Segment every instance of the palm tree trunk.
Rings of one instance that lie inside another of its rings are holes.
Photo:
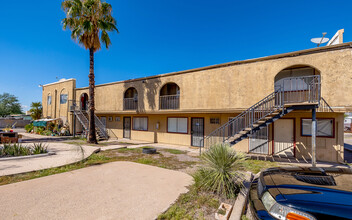
[[[89,49],[90,57],[90,61],[89,80],[89,97],[90,101],[89,110],[89,129],[88,142],[90,143],[97,144],[96,132],[95,125],[95,116],[94,109],[95,111],[94,97],[95,91],[94,93],[95,88],[94,73],[94,52],[93,48],[91,48]]]

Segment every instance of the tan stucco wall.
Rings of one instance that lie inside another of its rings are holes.
[[[109,131],[111,137],[123,138],[123,117],[132,117],[132,125],[133,123],[133,117],[148,117],[148,131],[138,131],[132,130],[131,135],[131,139],[138,140],[153,142],[174,144],[191,146],[191,117],[199,117],[204,118],[204,131],[205,137],[218,127],[221,125],[217,124],[210,124],[210,118],[220,118],[220,123],[222,124],[226,123],[229,119],[229,117],[233,117],[238,114],[180,114],[158,115],[149,115],[151,114],[143,115],[140,114],[136,115],[124,115],[104,114],[99,114],[98,117],[107,117],[105,118],[114,117],[112,122],[107,121],[107,127]],[[167,130],[167,117],[184,117],[188,118],[188,134],[168,133]],[[120,121],[118,122],[115,121],[115,117],[120,117]],[[156,129],[156,124],[159,123],[159,130]]]
[[[191,146],[191,136],[190,132],[191,120],[192,117],[204,117],[204,127],[205,137],[221,125],[214,124],[210,124],[210,118],[219,117],[222,125],[229,120],[229,117],[233,117],[237,114],[178,114],[174,115],[142,115],[148,118],[148,131],[138,131],[132,130],[130,139],[151,142]],[[343,127],[344,113],[317,113],[317,118],[333,118],[335,125],[334,136],[333,138],[317,137],[317,160],[335,162],[343,162],[343,147],[344,141],[343,132]],[[311,158],[311,137],[305,137],[301,135],[301,118],[311,118],[311,112],[295,111],[278,120],[284,120],[288,118],[294,119],[295,128],[294,131],[296,146],[296,158],[310,160]],[[123,117],[126,116],[131,117],[133,122],[133,118],[137,115],[100,115],[98,116],[113,117],[112,123],[107,120],[107,127],[111,137],[121,139],[123,136]],[[188,133],[186,134],[167,133],[167,117],[188,117]],[[249,148],[248,138],[233,146],[237,151],[248,152]],[[275,122],[269,126],[269,154],[272,154],[273,144],[273,126],[275,126]],[[116,122],[114,117],[120,117],[120,121]],[[156,123],[160,124],[158,131],[156,128]],[[140,117],[141,115],[136,116]]]
[[[52,84],[44,85],[42,89],[42,97],[43,113],[43,117],[46,118],[62,118],[62,119],[65,124],[66,120],[71,126],[71,119],[72,121],[71,115],[68,108],[69,108],[69,101],[65,104],[60,104],[60,94],[68,94],[68,100],[72,100],[75,98],[75,90],[76,83],[75,79],[71,79],[61,82],[54,83]],[[50,93],[51,97],[51,105],[47,105],[47,97]]]
[[[326,137],[317,137],[316,142],[316,150],[317,160],[325,161],[338,162],[343,162],[344,154],[343,155],[344,147],[344,135],[343,131],[344,119],[344,113],[321,113],[317,112],[317,118],[333,118],[335,123],[334,138]],[[311,118],[311,112],[298,112],[294,111],[283,117],[283,119],[278,120],[283,120],[286,118],[293,118],[295,121],[295,129],[296,151],[296,158],[308,160],[311,160],[311,151],[312,153],[311,144],[311,137],[301,136],[301,118]],[[273,144],[271,138],[269,145],[269,152],[272,153],[272,148]],[[272,137],[272,130],[273,132],[272,125],[269,129],[270,137]],[[280,137],[280,134],[274,134],[274,136],[279,135]],[[273,126],[276,126],[274,121]]]
[[[352,54],[351,49],[342,49],[344,50],[331,51],[299,56],[282,58],[224,67],[179,74],[162,76],[150,79],[142,80],[120,82],[104,85],[98,85],[96,88],[96,108],[97,112],[115,113],[123,110],[123,97],[124,91],[131,87],[135,87],[138,92],[139,112],[154,112],[158,111],[159,105],[159,92],[163,85],[169,82],[175,82],[180,88],[180,111],[201,111],[242,110],[249,107],[269,94],[274,91],[274,78],[281,70],[294,65],[306,65],[314,67],[320,71],[322,82],[322,95],[332,107],[347,107],[351,109],[352,105],[352,96],[349,95],[349,89],[352,84],[352,70],[351,66]],[[88,93],[88,89],[78,89],[76,93],[77,100],[83,92]],[[344,108],[336,108],[335,110],[344,111]]]

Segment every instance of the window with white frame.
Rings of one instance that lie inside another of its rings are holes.
[[[188,119],[186,118],[168,118],[168,132],[175,133],[188,133],[188,127],[187,122],[188,124]]]
[[[333,137],[334,135],[334,120],[332,119],[317,119],[317,136],[320,137]],[[302,136],[311,136],[312,122],[312,120],[310,119],[302,119],[301,123],[302,127],[301,126],[302,132]]]
[[[133,120],[133,130],[147,131],[148,129],[148,118],[146,117],[134,117]]]

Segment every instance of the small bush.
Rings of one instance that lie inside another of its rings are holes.
[[[40,154],[49,152],[47,150],[47,145],[46,145],[42,143],[34,143],[32,147],[31,148],[31,153],[34,154]]]
[[[26,132],[30,133],[33,129],[33,123],[31,123],[26,125],[25,124],[25,128]]]
[[[52,131],[48,130],[44,130],[42,133],[42,135],[50,136],[54,133]]]
[[[203,166],[196,171],[193,175],[195,185],[198,189],[206,191],[215,193],[221,196],[225,196],[228,198],[234,198],[241,186],[243,177],[239,170],[243,169],[243,164],[246,159],[245,155],[241,153],[237,152],[228,145],[224,144],[218,144],[213,146],[207,151],[203,153],[201,157],[201,161]]]

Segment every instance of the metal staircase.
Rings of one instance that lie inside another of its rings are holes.
[[[284,78],[275,83],[275,91],[235,117],[211,133],[203,139],[203,146],[205,150],[209,149],[212,145],[220,143],[226,143],[233,145],[250,136],[254,133],[262,128],[267,126],[287,114],[296,109],[310,109],[319,107],[322,100],[323,100],[324,105],[331,109],[325,101],[325,100],[321,99],[320,92],[321,87],[319,75],[314,75],[310,76]]]
[[[87,111],[83,110],[80,109],[78,105],[72,104],[70,107],[70,111],[74,114],[82,126],[86,134],[87,135],[89,131],[89,124],[88,115]],[[95,123],[96,133],[98,137],[99,140],[106,140],[109,138],[108,134],[104,125],[96,115],[94,115],[95,117]]]

